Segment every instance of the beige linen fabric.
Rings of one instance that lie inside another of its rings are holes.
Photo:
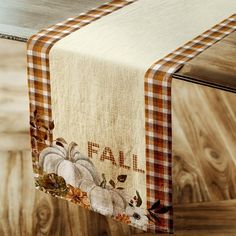
[[[236,9],[236,1],[228,0],[173,0],[169,1],[163,0],[140,0],[127,7],[102,18],[62,39],[54,45],[50,52],[50,65],[52,104],[53,117],[55,124],[54,137],[63,137],[69,142],[73,141],[77,143],[81,152],[87,154],[87,142],[90,141],[99,144],[98,155],[94,154],[92,160],[101,172],[106,174],[107,178],[114,178],[119,174],[128,173],[126,188],[132,195],[135,189],[139,190],[144,202],[146,202],[146,180],[145,174],[133,171],[131,177],[131,171],[116,167],[108,159],[103,162],[99,160],[104,147],[110,147],[118,164],[119,151],[123,151],[126,159],[126,164],[132,166],[132,154],[138,155],[138,167],[145,170],[145,125],[144,102],[144,76],[148,68],[155,62],[185,43],[234,13]]]

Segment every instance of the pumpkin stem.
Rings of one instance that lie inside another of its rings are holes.
[[[66,158],[68,160],[72,162],[76,161],[74,160],[73,157],[72,153],[74,149],[77,145],[75,142],[71,142],[69,145],[68,150],[68,154]]]

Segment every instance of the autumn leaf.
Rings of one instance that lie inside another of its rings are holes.
[[[124,190],[124,188],[122,187],[117,187],[116,189],[120,190]]]
[[[170,209],[170,207],[164,206],[162,208],[155,210],[155,213],[162,214],[163,214],[167,213]]]
[[[30,124],[33,128],[37,128],[35,122],[31,121],[30,120]]]
[[[115,182],[111,179],[109,182],[110,185],[114,188],[115,188]]]
[[[147,215],[147,217],[149,220],[150,221],[154,223],[155,223],[156,220],[150,215]]]
[[[160,220],[159,216],[151,211],[149,211],[150,216],[154,219],[155,219],[155,222],[157,220],[160,224]]]
[[[34,117],[36,117],[38,112],[37,111],[36,109],[33,114],[34,114]]]
[[[102,179],[106,181],[106,178],[104,173],[102,173]]]
[[[160,205],[160,200],[159,200],[155,202],[149,210],[153,210],[159,207]]]
[[[42,132],[40,130],[37,134],[37,136],[43,140],[45,135],[45,132]]]
[[[54,121],[52,121],[51,123],[50,121],[49,128],[51,130],[53,130],[55,126],[54,123]]]
[[[42,129],[43,128],[48,131],[49,131],[48,127],[46,125],[42,125]]]
[[[130,208],[131,207],[134,207],[132,203],[129,203]]]
[[[36,141],[41,142],[42,142],[42,139],[39,137],[35,135],[32,135],[32,139],[33,137]]]
[[[139,207],[142,205],[142,200],[138,191],[136,189],[136,194],[138,199],[137,200],[136,206]]]
[[[58,175],[54,173],[50,173],[43,176],[41,176],[35,179],[35,182],[36,186],[43,188],[50,193],[54,195],[65,196],[68,191],[68,187],[67,189],[66,183],[63,177],[59,176]]]
[[[117,178],[118,181],[122,183],[124,183],[126,180],[127,179],[127,175],[119,175]]]

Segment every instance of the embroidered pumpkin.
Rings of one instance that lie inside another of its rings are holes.
[[[108,216],[114,216],[118,214],[119,213],[124,212],[127,206],[127,201],[124,196],[124,192],[121,190],[115,189],[108,186],[104,188],[97,185],[93,182],[91,180],[83,179],[79,182],[78,188],[79,187],[82,191],[86,192],[88,197],[89,197],[91,208],[95,211],[101,214]]]
[[[39,160],[39,166],[47,173],[55,173],[60,176],[61,176],[65,179],[66,183],[78,188],[78,184],[81,179],[85,179],[93,181],[95,184],[99,185],[100,179],[98,174],[93,164],[89,158],[81,154],[76,148],[77,145],[74,143],[67,144],[63,139],[57,139],[51,146],[46,148],[40,153]]]

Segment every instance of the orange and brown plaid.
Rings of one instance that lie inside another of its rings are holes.
[[[176,50],[152,65],[147,72],[145,76],[145,114],[146,122],[145,126],[146,130],[146,158],[147,180],[147,203],[148,209],[158,199],[171,209],[168,213],[160,217],[160,224],[156,225],[149,229],[153,232],[164,231],[171,233],[173,232],[173,218],[172,195],[172,140],[171,107],[171,88],[172,74],[187,62],[215,43],[236,30],[236,13],[230,17]]]
[[[157,224],[151,224],[147,231],[154,232],[173,232],[172,188],[172,148],[171,113],[171,84],[172,74],[184,64],[191,59],[206,49],[232,32],[236,30],[236,14],[229,18],[178,49],[152,65],[148,70],[144,79],[145,87],[146,145],[146,168],[147,190],[147,206],[150,207],[155,203],[157,199],[160,199],[162,204],[170,207],[170,211],[161,217]],[[30,104],[30,121],[35,120],[36,116],[40,116],[40,121],[47,126],[52,125],[51,95],[50,84],[49,52],[55,43],[61,39],[100,18],[124,7],[138,0],[114,0],[111,2],[103,5],[86,13],[74,18],[70,18],[63,22],[50,27],[41,31],[37,34],[31,37],[28,43],[27,55],[28,67],[28,77]],[[31,130],[31,137],[40,136],[44,135],[44,131],[39,131]],[[41,147],[37,146],[38,151],[43,148],[43,143]],[[52,139],[52,133],[50,138]]]

